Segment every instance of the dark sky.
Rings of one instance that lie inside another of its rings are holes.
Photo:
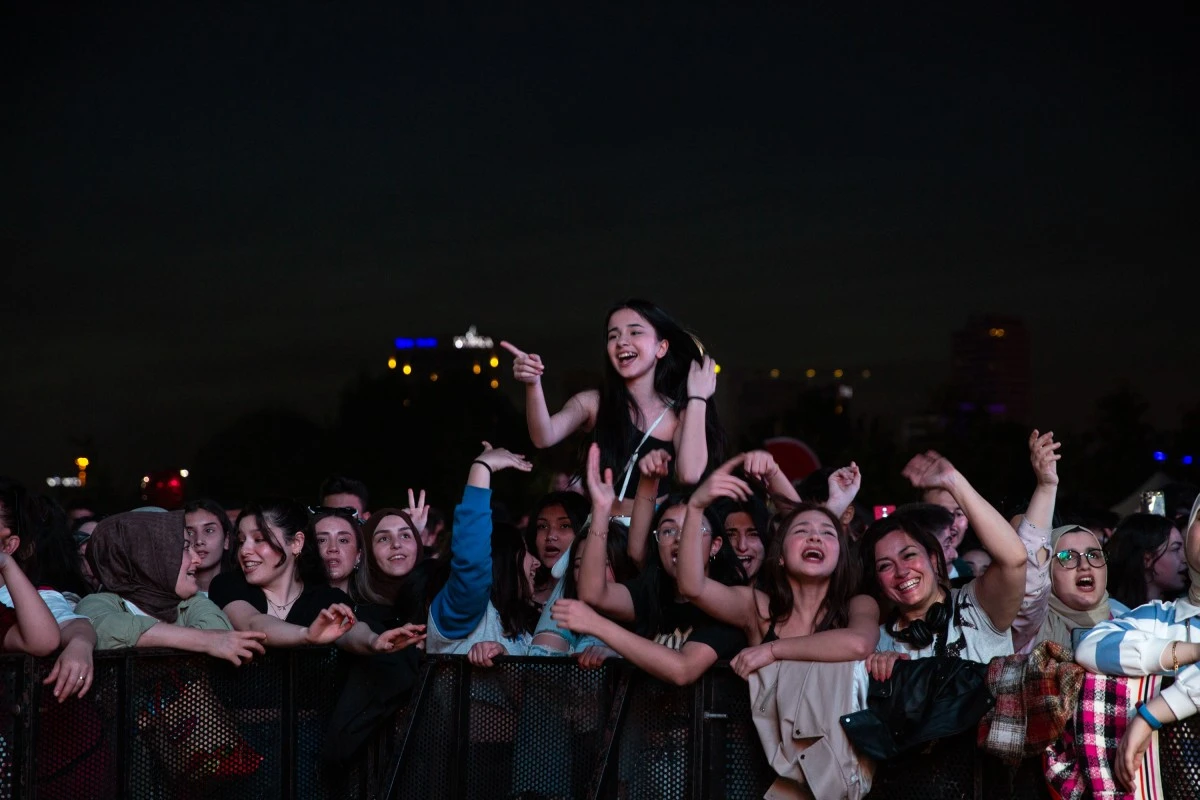
[[[623,11],[606,4],[523,4],[524,11],[423,10],[410,3],[145,4],[122,10],[46,2],[7,4],[0,16],[5,83],[0,199],[3,472],[40,476],[64,470],[75,453],[69,437],[88,436],[128,472],[186,462],[204,436],[245,409],[283,402],[323,420],[333,415],[339,388],[361,368],[381,369],[395,335],[460,332],[470,323],[544,353],[551,366],[598,362],[603,309],[628,294],[653,298],[702,335],[723,363],[733,366],[863,365],[934,384],[947,373],[950,335],[974,312],[1019,314],[1033,334],[1037,411],[1047,424],[1068,424],[1120,379],[1134,380],[1151,401],[1153,422],[1169,427],[1200,395],[1194,292],[1180,286],[1197,267],[1197,18],[1183,6],[941,9],[920,17],[894,3],[814,10],[797,3],[659,4]]]

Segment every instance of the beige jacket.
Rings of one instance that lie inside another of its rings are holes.
[[[868,678],[864,662],[838,662],[828,663],[782,661],[771,664],[750,675],[749,683],[753,720],[769,762],[780,777],[763,796],[768,800],[798,800],[805,797],[820,800],[861,800],[871,788],[875,764],[855,751],[839,723],[839,716],[866,708]]]

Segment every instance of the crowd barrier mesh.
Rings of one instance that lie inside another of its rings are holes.
[[[240,668],[210,658],[161,650],[112,651],[96,654],[93,687],[86,698],[59,703],[42,683],[54,662],[22,656],[0,656],[0,800],[143,800],[239,800],[243,798],[377,799],[570,798],[629,800],[644,798],[760,798],[774,779],[752,725],[747,684],[721,665],[687,688],[667,685],[616,659],[595,670],[583,670],[568,659],[502,659],[491,669],[475,669],[462,657],[430,657],[423,662],[410,703],[384,722],[353,762],[333,768],[322,767],[321,751],[348,657],[329,647],[272,652]],[[1041,800],[1047,796],[1040,759],[1029,759],[1013,770],[976,750],[973,733],[943,741],[879,768],[870,797],[874,800]],[[1200,718],[1165,727],[1159,737],[1165,800],[1200,800]]]

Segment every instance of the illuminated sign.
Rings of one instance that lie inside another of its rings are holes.
[[[436,338],[430,337],[419,337],[415,338],[409,337],[401,337],[394,340],[395,347],[399,350],[404,350],[417,348],[422,349],[429,349],[436,348],[438,343]]]
[[[46,482],[49,487],[56,487],[61,486],[66,487],[77,488],[83,485],[83,481],[77,477],[65,477],[53,476],[46,478]]]
[[[455,349],[489,349],[494,346],[492,338],[479,335],[475,326],[471,325],[463,336],[457,336],[453,338]]]

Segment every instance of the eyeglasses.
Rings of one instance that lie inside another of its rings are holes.
[[[359,512],[353,507],[338,507],[316,506],[308,506],[309,513],[314,515],[321,514],[332,514],[345,517],[349,517],[358,520],[359,518]]]
[[[1075,550],[1065,550],[1055,553],[1054,557],[1063,569],[1075,569],[1081,564],[1081,557],[1085,557],[1090,565],[1095,568],[1106,566],[1106,557],[1104,551],[1099,548],[1091,548],[1081,553]]]
[[[676,527],[665,527],[665,528],[653,530],[653,534],[657,542],[662,543],[673,540],[678,539],[681,533],[681,529]],[[702,525],[699,531],[703,534],[711,534],[710,530],[706,525]]]

